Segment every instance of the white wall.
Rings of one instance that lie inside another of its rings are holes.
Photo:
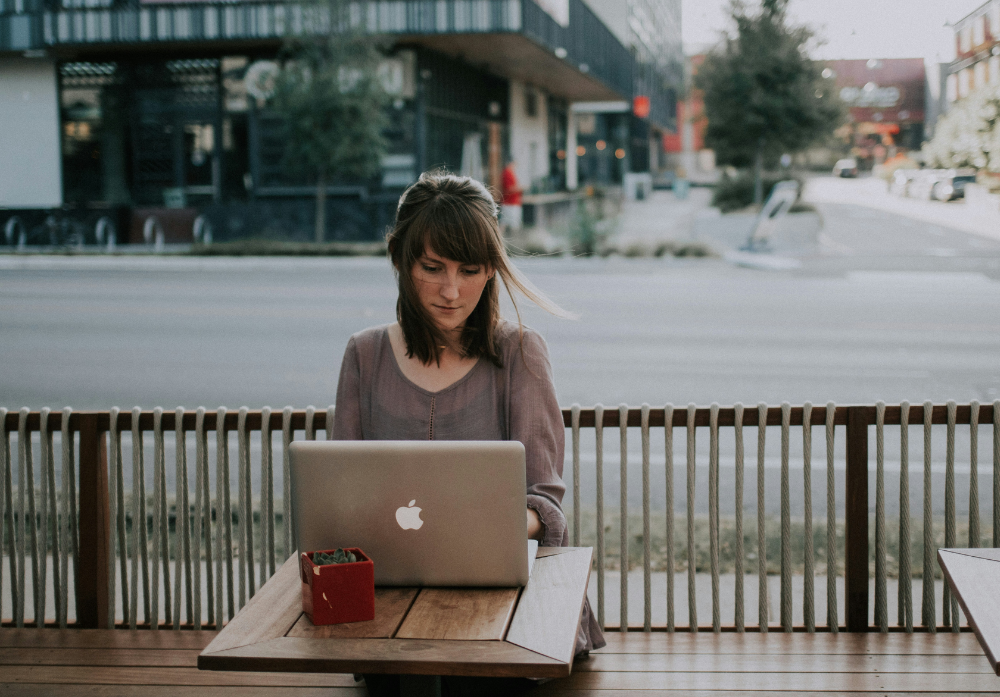
[[[537,88],[528,86],[523,82],[510,80],[510,147],[511,155],[516,165],[516,173],[520,187],[527,191],[531,186],[532,182],[549,175],[549,158],[547,93]],[[526,93],[529,88],[535,92],[536,106],[535,117],[528,116],[526,109]]]
[[[0,58],[0,207],[29,208],[46,208],[62,205],[61,160],[56,69],[54,61],[46,59]]]

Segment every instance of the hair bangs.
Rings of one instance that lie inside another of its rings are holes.
[[[414,259],[420,258],[428,248],[439,256],[466,264],[495,266],[497,250],[492,247],[499,243],[497,232],[489,225],[491,219],[472,211],[468,203],[459,201],[446,193],[442,193],[419,212],[412,222],[412,243],[420,246],[412,250]]]

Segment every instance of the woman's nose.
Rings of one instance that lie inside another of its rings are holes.
[[[450,300],[456,300],[459,296],[459,292],[458,279],[449,276],[440,287],[440,292],[443,298]]]

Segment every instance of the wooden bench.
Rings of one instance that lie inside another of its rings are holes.
[[[788,695],[825,693],[848,694],[974,694],[1000,691],[1000,685],[972,632],[954,633],[787,634],[629,633],[608,632],[608,646],[575,664],[572,676],[541,685],[533,694],[588,697],[637,696],[674,692],[679,695],[734,695],[783,691]],[[225,695],[236,697],[335,697],[367,694],[348,674],[224,673],[196,669],[197,656],[217,634],[207,631],[0,629],[0,697],[45,695],[117,697],[126,695],[195,697]]]

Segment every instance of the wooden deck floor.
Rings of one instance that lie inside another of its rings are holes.
[[[970,694],[1000,691],[1000,677],[994,675],[973,634],[875,634],[713,634],[608,633],[608,646],[577,664],[571,677],[542,685],[532,694],[556,697],[634,697],[672,692],[679,695],[743,695],[781,692],[790,695],[894,694]],[[361,697],[367,693],[348,675],[209,672],[195,668],[197,654],[216,634],[205,632],[0,629],[0,697],[19,695],[89,695],[104,697],[124,695],[196,697],[215,695],[238,697]]]

